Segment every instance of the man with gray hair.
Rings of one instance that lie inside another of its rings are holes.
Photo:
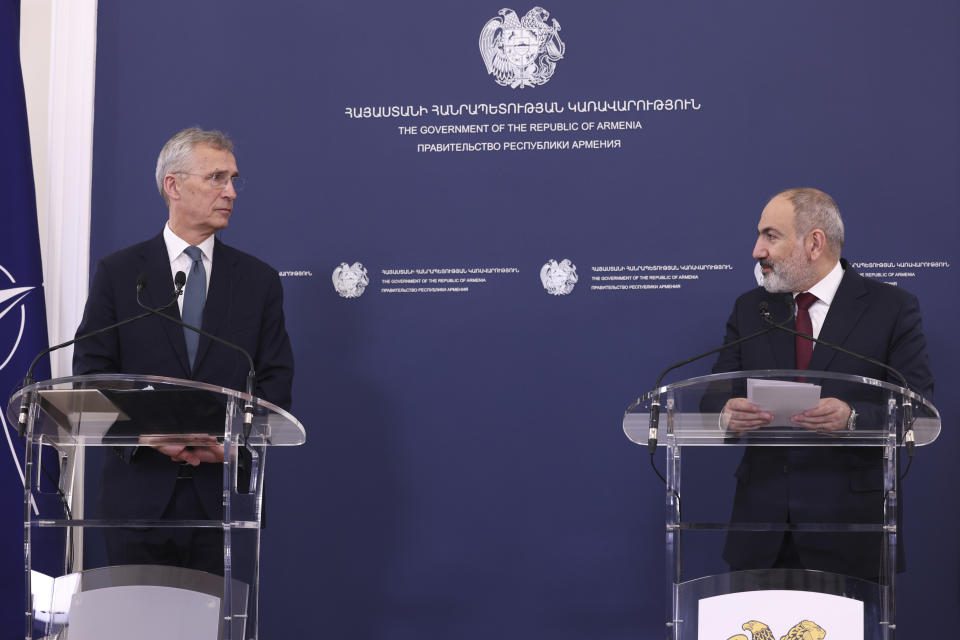
[[[845,229],[835,201],[822,190],[797,187],[777,194],[763,208],[753,253],[762,274],[762,286],[738,297],[726,328],[725,344],[769,327],[760,310],[764,307],[777,322],[795,312],[795,330],[886,364],[902,372],[912,389],[932,399],[933,383],[917,299],[906,290],[859,276],[842,256]],[[737,473],[732,522],[829,522],[880,523],[882,499],[882,459],[878,447],[747,447]],[[880,534],[837,534],[730,532],[723,555],[733,570],[781,567],[825,570],[872,579],[879,578]],[[901,384],[886,369],[783,331],[774,331],[721,352],[713,373],[747,370],[795,369],[853,374]],[[858,428],[857,403],[825,379],[818,405],[791,417],[791,425],[825,433]],[[721,414],[721,424],[732,436],[768,426],[775,417],[746,399],[738,396],[727,401]]]
[[[243,348],[255,357],[256,395],[286,409],[291,405],[293,358],[282,309],[282,289],[278,272],[254,257],[223,244],[214,234],[228,226],[241,183],[231,140],[221,132],[189,128],[174,135],[160,150],[156,171],[157,186],[169,212],[161,234],[103,258],[96,267],[78,336],[139,314],[136,292],[143,281],[142,301],[153,309],[167,304],[177,271],[187,275],[183,294],[167,314]],[[127,516],[142,519],[215,519],[222,516],[222,445],[200,443],[196,446],[146,446],[116,449],[106,455],[101,488],[101,505],[104,518]],[[244,390],[248,365],[241,353],[162,318],[152,316],[76,344],[73,363],[74,374],[115,373],[147,374],[199,381],[238,390]],[[110,564],[170,564],[223,573],[222,532],[214,529],[106,529],[104,533]]]

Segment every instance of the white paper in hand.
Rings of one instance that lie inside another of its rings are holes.
[[[747,398],[762,410],[773,414],[774,418],[770,426],[792,426],[790,418],[808,409],[815,408],[818,404],[820,397],[821,387],[815,384],[765,379],[751,379],[747,379]]]

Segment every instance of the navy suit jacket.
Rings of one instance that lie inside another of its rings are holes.
[[[737,487],[731,520],[743,522],[880,522],[882,510],[881,450],[871,447],[747,447],[736,473]],[[859,276],[844,260],[844,274],[818,338],[891,366],[903,374],[911,388],[932,401],[933,383],[917,297],[899,288]],[[878,576],[880,542],[877,536],[855,534],[794,534],[803,566],[870,578]],[[785,331],[775,331],[720,353],[714,373],[744,370],[795,368],[795,338]],[[760,287],[738,297],[727,325],[725,343],[767,327],[758,309],[762,300],[767,302],[773,319],[784,319],[790,312],[783,294],[770,294]],[[723,555],[734,569],[772,567],[783,536],[731,531]],[[900,381],[886,369],[818,344],[814,349],[809,370],[862,375],[900,385]],[[878,400],[863,386],[851,396],[850,388],[823,379],[821,397],[839,397],[859,409],[866,421],[877,419],[865,408]]]
[[[264,262],[215,240],[210,278],[201,329],[246,349],[254,359],[256,375],[256,395],[284,408],[290,408],[293,371],[293,358],[282,309],[282,289],[278,273]],[[249,365],[241,354],[201,335],[193,369],[189,367],[183,327],[159,317],[149,317],[75,344],[73,363],[74,374],[121,373],[165,376],[199,381],[244,391]],[[147,283],[140,297],[145,304],[155,308],[169,303],[174,287],[167,250],[162,234],[103,258],[96,267],[78,336],[143,312],[135,300],[138,275],[144,275]],[[129,449],[106,457],[101,492],[104,516],[124,514],[142,518],[160,517],[173,491],[180,464],[148,447],[140,447],[131,455]],[[222,464],[202,464],[194,470],[194,477],[208,516],[216,519],[221,514]],[[165,313],[179,319],[179,308],[175,305]]]

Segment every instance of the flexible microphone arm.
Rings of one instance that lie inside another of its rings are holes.
[[[182,286],[175,291],[171,300],[165,305],[156,309],[120,321],[110,325],[74,338],[70,340],[43,350],[33,359],[21,384],[21,388],[34,384],[33,374],[35,367],[43,356],[76,343],[128,324],[148,317],[154,313],[159,313],[175,305],[182,291]],[[32,400],[31,394],[24,394],[21,404],[18,420],[18,433],[22,438],[24,431]],[[142,274],[137,283],[138,296],[144,285],[145,280]]]
[[[895,375],[905,389],[913,391],[902,373],[893,367],[877,360],[857,353],[837,345],[819,339],[787,327],[783,323],[777,324],[770,317],[769,311],[762,314],[765,321],[771,325],[770,329],[780,329],[794,335],[835,350],[841,353],[883,368]],[[912,403],[909,397],[903,397],[903,404],[904,416],[906,428],[904,432],[904,443],[906,447],[908,456],[912,458],[915,445],[915,436],[913,430],[913,418]],[[788,292],[784,298],[790,310],[790,318],[794,316],[794,296]]]
[[[143,273],[139,275],[137,285],[137,295],[136,299],[138,306],[146,310],[146,315],[155,315],[186,328],[243,354],[247,360],[249,367],[245,388],[245,392],[251,399],[245,401],[244,408],[243,441],[246,445],[252,425],[254,409],[252,399],[254,395],[255,377],[254,361],[248,351],[238,345],[232,343],[184,322],[179,319],[160,312],[173,305],[154,309],[147,306],[141,301],[140,295],[146,284],[146,279]],[[176,289],[174,303],[182,292],[187,278],[183,271],[177,271],[174,281]]]
[[[658,378],[654,389],[658,390],[665,375],[675,369],[726,349],[769,333],[779,328],[784,328],[793,318],[792,312],[787,318],[780,323],[759,331],[672,365],[665,369]],[[651,456],[655,453],[658,440],[658,427],[660,408],[660,396],[659,391],[655,391],[654,397],[651,403],[648,436],[648,449]],[[759,306],[760,311],[770,323],[768,305],[766,301],[762,301]],[[639,399],[627,410],[628,412],[639,403]]]
[[[856,353],[838,345],[833,344],[804,333],[785,327],[783,323],[776,325],[770,316],[769,311],[763,314],[764,320],[774,328],[779,328],[787,332],[813,342],[817,344],[821,344],[844,354],[881,367],[893,373],[901,383],[904,388],[912,391],[905,377],[897,369],[875,359]],[[793,317],[794,311],[794,299],[792,294],[788,294],[784,297],[788,300],[788,306],[791,311],[791,317]]]

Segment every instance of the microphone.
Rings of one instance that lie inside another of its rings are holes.
[[[50,353],[125,325],[150,316],[154,313],[159,313],[173,306],[182,292],[182,286],[173,293],[172,299],[165,305],[149,312],[130,317],[102,328],[74,338],[68,341],[47,348],[38,353],[31,363],[21,385],[21,389],[34,383],[33,374],[35,368],[41,358]],[[23,395],[18,420],[18,434],[23,437],[28,414],[33,401],[32,394]],[[139,294],[146,284],[146,277],[141,273],[137,280],[137,294],[139,299]]]
[[[770,316],[768,301],[761,301],[758,307],[765,320],[773,325],[772,326],[728,343],[672,365],[665,369],[658,378],[654,388],[659,389],[662,381],[666,374],[675,369],[721,351],[738,345],[770,333],[778,328],[784,328],[793,318],[792,310],[787,318],[779,323],[775,323]],[[660,396],[657,390],[651,403],[648,436],[648,449],[652,458],[656,450],[658,439],[658,426],[660,410]],[[639,399],[627,409],[627,413],[639,404]]]
[[[145,275],[140,273],[137,283],[137,304],[148,312],[144,315],[156,315],[164,319],[179,325],[211,340],[224,345],[242,354],[246,359],[249,366],[245,389],[245,393],[252,398],[254,396],[255,372],[254,362],[248,351],[237,345],[184,322],[180,319],[161,313],[165,309],[170,306],[154,309],[147,306],[141,301],[141,294],[147,283]],[[252,426],[254,408],[251,400],[246,400],[244,406],[243,439],[245,446]],[[179,271],[174,275],[175,293],[174,303],[182,293],[186,282],[186,275],[183,271]]]
[[[771,325],[770,329],[779,329],[817,344],[823,345],[844,354],[883,368],[892,373],[899,381],[905,389],[911,390],[910,386],[902,373],[893,367],[877,360],[852,351],[840,346],[824,341],[812,336],[795,330],[780,324],[775,324],[769,316],[769,312],[763,315],[765,322]],[[912,427],[913,423],[912,401],[906,396],[903,400],[903,406],[906,428],[904,434],[904,441],[907,451],[908,457],[912,458],[915,444],[915,438]],[[795,299],[792,293],[788,293],[783,297],[790,310],[791,319],[794,314]]]
[[[178,294],[182,294],[186,281],[186,276],[184,271],[178,271],[175,275],[174,280],[175,288]]]
[[[870,363],[883,368],[893,373],[906,389],[911,389],[902,373],[893,367],[872,358],[856,353],[838,345],[833,344],[795,330],[780,324],[774,324],[768,313],[764,315],[764,320],[775,327],[802,338],[827,347],[850,356]],[[794,298],[792,294],[786,294],[785,298],[791,313],[791,317],[793,317],[795,304]]]

